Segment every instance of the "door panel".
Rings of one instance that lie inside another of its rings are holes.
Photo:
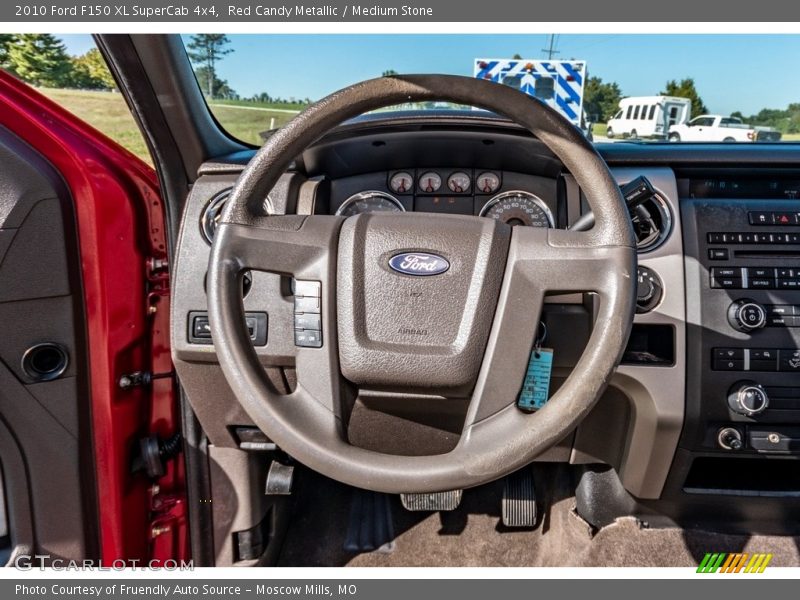
[[[97,513],[86,504],[94,502],[94,483],[91,469],[81,468],[91,464],[91,446],[86,397],[86,347],[81,333],[84,329],[75,224],[70,198],[56,172],[45,160],[7,130],[0,129],[0,273],[0,318],[3,334],[0,344],[0,437],[5,438],[0,446],[4,488],[9,513],[7,547],[74,560],[97,555],[95,529],[88,516]],[[21,457],[24,469],[14,468]]]
[[[12,542],[24,545],[27,540],[38,551],[101,559],[107,564],[122,558],[145,562],[188,558],[182,454],[165,460],[163,477],[132,470],[142,438],[165,440],[180,431],[180,416],[169,346],[169,278],[165,214],[154,170],[121,146],[31,88],[0,70],[0,132],[13,139],[16,162],[0,164],[6,183],[0,185],[0,279],[0,320],[17,321],[0,340],[0,369],[9,389],[0,390],[0,449],[3,465]],[[50,381],[38,382],[23,368],[19,351],[50,340],[69,355],[69,364]],[[159,375],[148,384],[128,387],[119,382],[133,372]],[[49,476],[33,476],[28,460],[48,462]],[[52,490],[60,484],[78,492],[62,498]],[[38,519],[39,508],[61,515],[62,523],[52,515]],[[21,455],[25,469],[13,469],[14,455]],[[26,522],[35,524],[28,540],[23,535]],[[18,473],[25,473],[26,485],[22,487]],[[47,451],[61,454],[46,460]]]

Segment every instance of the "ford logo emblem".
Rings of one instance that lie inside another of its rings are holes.
[[[450,263],[443,257],[433,253],[413,252],[402,253],[392,256],[388,263],[390,268],[395,271],[404,274],[414,276],[428,276],[437,275],[445,272],[450,268]]]

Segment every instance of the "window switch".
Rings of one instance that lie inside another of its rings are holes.
[[[208,316],[196,316],[193,320],[193,332],[192,334],[194,338],[203,339],[211,339],[211,332]]]

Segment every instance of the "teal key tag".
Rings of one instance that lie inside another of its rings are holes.
[[[553,350],[548,348],[542,348],[541,344],[546,336],[546,330],[537,340],[531,353],[521,392],[518,398],[517,405],[523,411],[534,411],[543,407],[549,399],[549,392],[553,359]]]

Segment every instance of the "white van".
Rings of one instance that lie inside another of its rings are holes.
[[[691,100],[686,98],[665,96],[648,96],[644,97],[630,97],[622,99],[619,104],[620,109],[613,118],[607,122],[607,138],[622,137],[627,137],[632,139],[650,137],[656,137],[665,138],[671,126],[685,123],[691,117]]]

